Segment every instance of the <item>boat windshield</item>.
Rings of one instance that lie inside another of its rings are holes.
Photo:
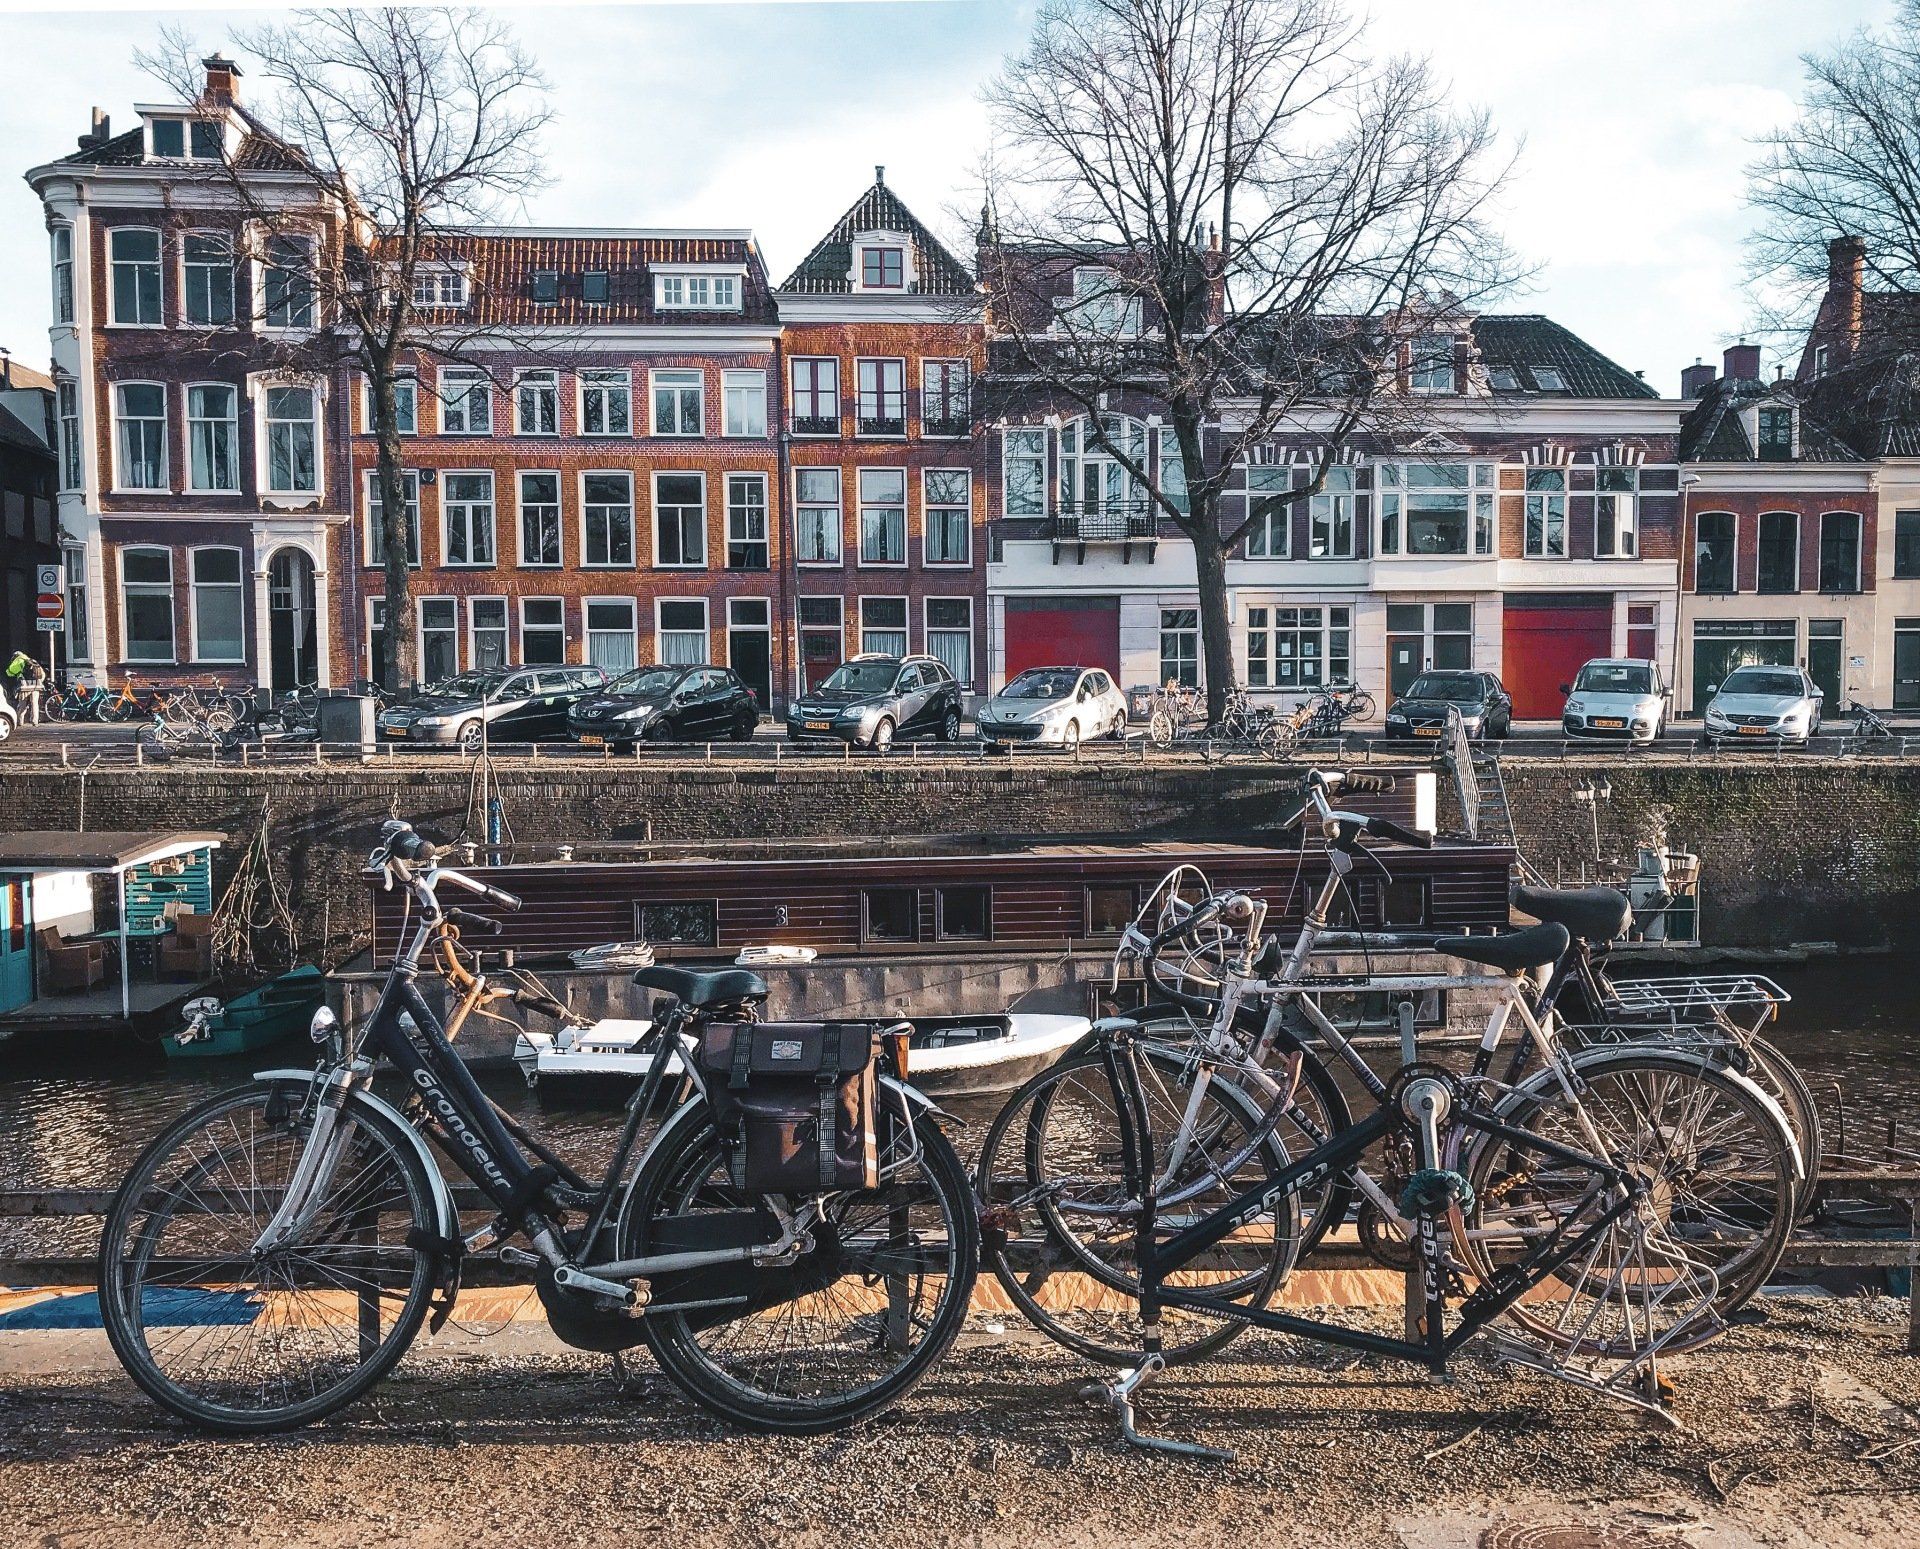
[[[1066,698],[1073,692],[1079,676],[1076,671],[1057,669],[1030,669],[1009,682],[1001,692],[1001,697],[1012,699],[1057,700]]]
[[[1405,697],[1410,699],[1462,703],[1477,703],[1484,697],[1480,680],[1475,674],[1443,674],[1425,674],[1415,680]]]
[[[1608,694],[1646,694],[1652,692],[1651,671],[1647,666],[1617,663],[1595,663],[1586,664],[1581,670],[1575,684],[1576,692]]]
[[[899,664],[890,658],[845,662],[833,672],[821,686],[823,691],[868,694],[884,692],[892,687]]]

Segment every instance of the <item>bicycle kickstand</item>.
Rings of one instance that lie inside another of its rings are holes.
[[[1122,1439],[1134,1448],[1206,1460],[1228,1462],[1237,1461],[1237,1452],[1170,1438],[1145,1435],[1135,1427],[1134,1393],[1167,1369],[1164,1358],[1157,1350],[1147,1353],[1140,1364],[1111,1383],[1094,1383],[1080,1390],[1085,1397],[1104,1400],[1116,1415]]]

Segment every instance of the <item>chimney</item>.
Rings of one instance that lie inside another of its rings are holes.
[[[1697,358],[1691,367],[1682,369],[1680,391],[1681,397],[1690,400],[1702,398],[1716,380],[1716,370]]]
[[[91,127],[89,132],[79,137],[78,145],[82,149],[90,149],[103,143],[111,137],[110,118],[102,108],[96,106],[91,109]]]
[[[884,186],[885,165],[875,165],[875,183],[880,186]]]
[[[217,103],[227,103],[237,100],[238,91],[237,82],[243,72],[236,63],[219,54],[204,58],[203,63],[206,73],[205,93],[208,100]]]
[[[1761,346],[1743,342],[1724,350],[1722,375],[1729,380],[1758,380],[1761,364]]]
[[[1828,296],[1822,321],[1834,330],[1842,361],[1852,358],[1860,345],[1864,316],[1865,273],[1867,249],[1864,241],[1856,236],[1840,236],[1829,244]]]

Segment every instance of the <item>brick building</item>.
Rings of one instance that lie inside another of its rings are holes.
[[[10,658],[16,650],[25,650],[43,662],[49,659],[49,646],[54,646],[57,666],[60,635],[37,630],[35,604],[40,566],[62,563],[54,508],[56,480],[53,382],[50,378],[15,364],[0,351],[0,576],[4,589],[4,610],[0,612],[0,662]]]

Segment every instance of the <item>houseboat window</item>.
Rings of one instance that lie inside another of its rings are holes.
[[[1130,885],[1097,885],[1086,888],[1087,935],[1119,934],[1130,924],[1137,910],[1136,888]]]
[[[874,941],[897,941],[910,942],[918,939],[918,895],[915,889],[876,889],[863,892],[863,939]]]
[[[1382,927],[1399,927],[1416,927],[1428,924],[1428,878],[1393,880],[1383,885],[1381,896]]]
[[[991,889],[985,886],[944,887],[938,891],[938,934],[941,938],[986,939],[991,935],[990,924]]]
[[[710,900],[699,901],[643,903],[638,906],[638,934],[643,941],[657,945],[714,946],[717,940],[715,903]]]

